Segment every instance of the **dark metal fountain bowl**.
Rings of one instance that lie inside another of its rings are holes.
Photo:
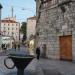
[[[11,58],[15,65],[18,69],[21,68],[23,69],[26,68],[27,65],[31,62],[34,57],[35,56],[30,55],[26,55],[16,54],[10,54],[9,53],[8,58]]]
[[[10,69],[14,68],[16,65],[17,71],[17,75],[24,75],[24,70],[31,61],[33,60],[34,56],[30,55],[18,54],[9,54],[8,57],[4,60],[5,66],[9,69]],[[12,68],[9,68],[6,63],[6,60],[8,59],[12,59],[12,60],[14,64],[12,67]]]

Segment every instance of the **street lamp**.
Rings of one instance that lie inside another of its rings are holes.
[[[1,39],[2,39],[1,36],[1,13],[2,5],[0,4],[0,51],[1,49],[2,40]]]
[[[0,36],[1,34],[1,13],[2,5],[0,3]]]
[[[20,51],[20,22],[19,25],[19,41],[18,48]]]

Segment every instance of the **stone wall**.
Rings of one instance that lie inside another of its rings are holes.
[[[46,56],[50,58],[58,59],[60,58],[59,51],[60,53],[59,49],[60,51],[59,42],[59,36],[72,35],[72,48],[73,60],[75,60],[75,2],[71,2],[67,4],[62,5],[62,9],[61,6],[60,7],[59,3],[62,3],[62,1],[65,2],[63,1],[68,1],[70,0],[58,0],[58,4],[57,5],[43,9],[39,10],[41,13],[40,12],[40,17],[38,22],[40,23],[36,25],[38,26],[37,27],[39,35],[37,41],[38,39],[38,45],[39,43],[41,48],[42,46],[42,44],[46,44],[47,47],[46,52]]]

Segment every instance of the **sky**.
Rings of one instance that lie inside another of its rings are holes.
[[[12,11],[12,6],[13,8],[13,16],[14,16],[16,16],[16,20],[19,22],[23,22],[27,20],[27,18],[31,17],[35,15],[36,15],[36,5],[35,0],[0,0],[0,4],[3,6],[2,11],[1,19],[5,18],[10,17],[12,16],[11,13],[12,15],[11,9]]]

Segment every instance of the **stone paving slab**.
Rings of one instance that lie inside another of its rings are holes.
[[[41,59],[39,62],[39,64],[43,70],[47,70],[45,71],[50,72],[52,70],[57,71],[61,73],[61,75],[75,75],[75,63],[66,61],[53,60]]]
[[[54,70],[47,69],[43,69],[44,75],[62,75],[59,71],[52,69]]]
[[[43,59],[37,60],[36,58],[31,61],[33,62],[30,62],[30,63],[24,71],[24,74],[29,75],[75,75],[75,63],[73,62],[62,61],[56,60],[47,59]],[[0,56],[0,75],[4,75],[2,74],[7,75],[16,75],[17,71],[17,69],[16,68],[12,69],[7,69],[4,65],[4,59],[7,57],[5,56]]]

